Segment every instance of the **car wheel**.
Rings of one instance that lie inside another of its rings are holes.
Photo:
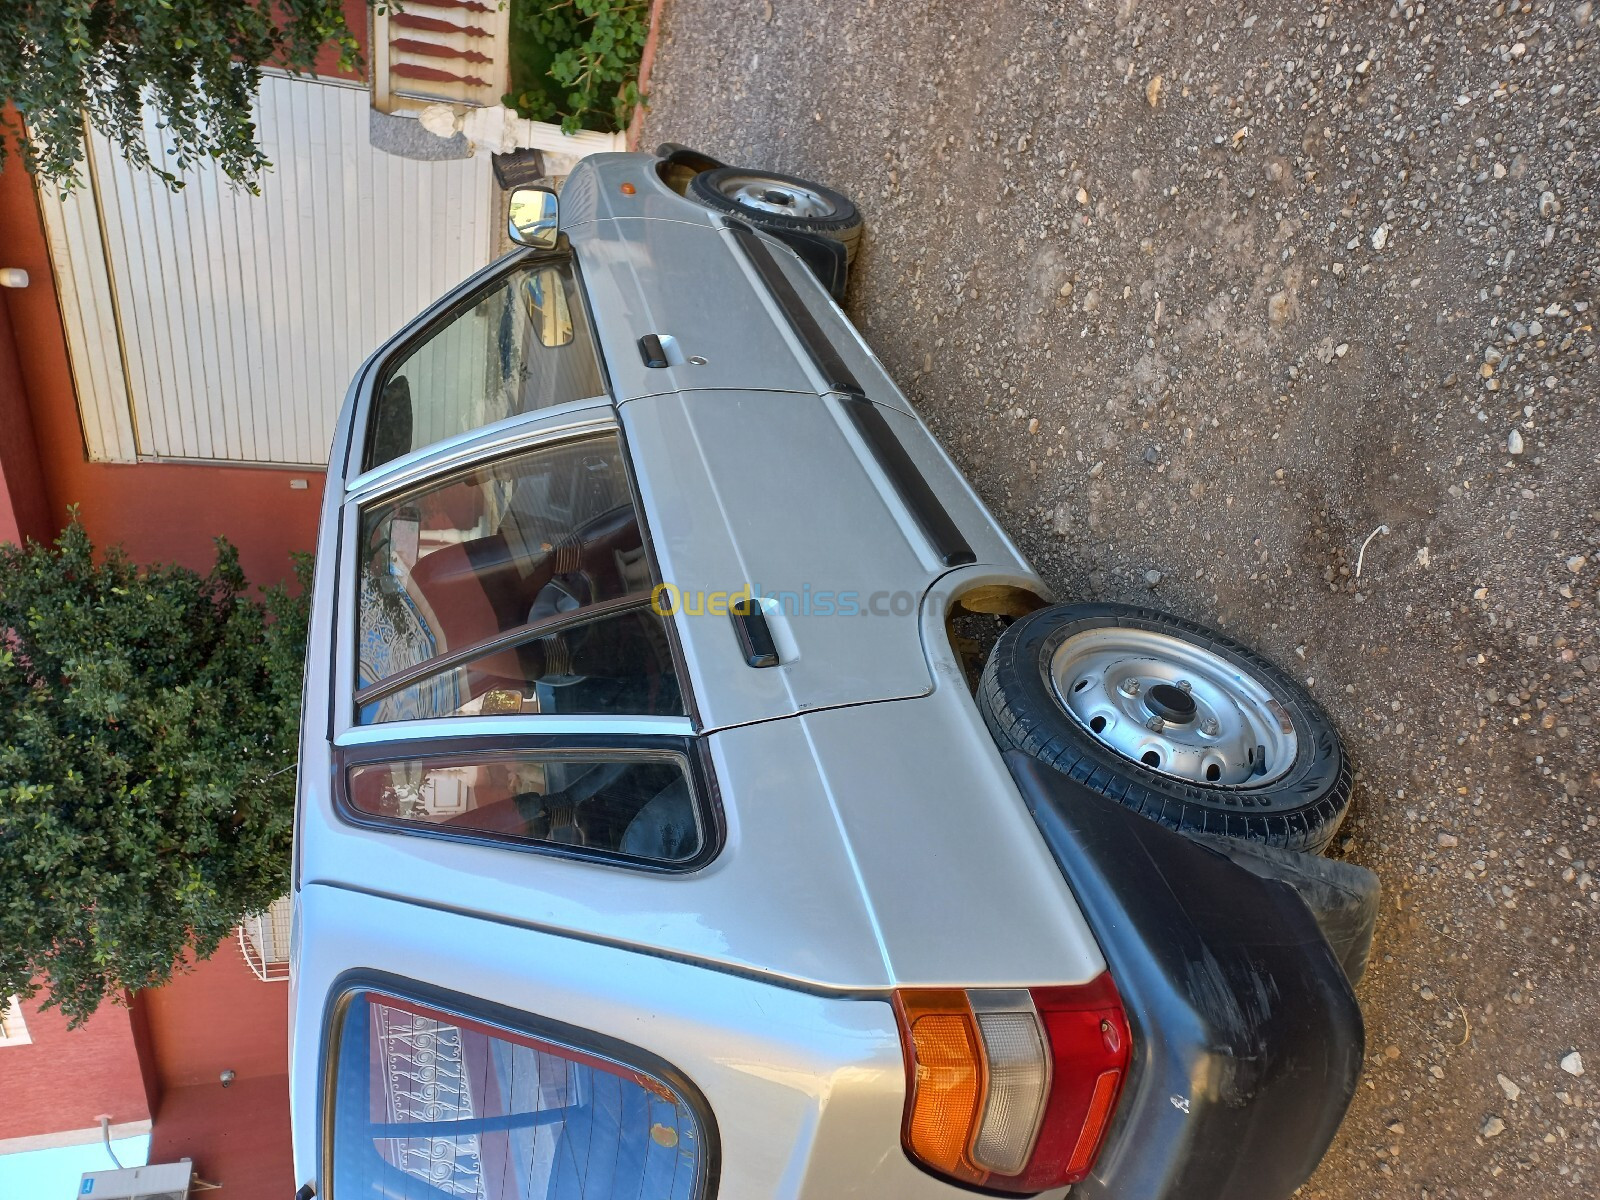
[[[854,260],[863,226],[862,214],[847,196],[819,184],[792,176],[733,167],[724,167],[699,173],[689,182],[690,195],[710,208],[736,215],[753,225],[770,230],[789,230],[818,234],[843,243],[848,263]]]
[[[986,722],[1003,749],[1018,749],[1061,770],[1090,788],[1174,829],[1247,839],[1289,849],[1319,852],[1332,840],[1348,808],[1352,780],[1339,736],[1317,703],[1285,672],[1230,638],[1157,610],[1117,604],[1074,604],[1041,609],[1015,622],[999,638],[981,677],[978,697]]]

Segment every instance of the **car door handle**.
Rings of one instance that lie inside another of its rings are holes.
[[[772,667],[778,665],[779,659],[775,641],[763,610],[756,598],[747,597],[730,601],[728,611],[747,664],[754,668]]]
[[[666,352],[658,335],[652,333],[641,336],[638,340],[638,345],[644,364],[647,368],[665,368],[670,364]]]

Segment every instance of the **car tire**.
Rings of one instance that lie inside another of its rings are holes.
[[[1017,749],[1054,767],[1090,788],[1180,832],[1220,835],[1294,850],[1321,852],[1336,834],[1351,799],[1351,775],[1340,737],[1318,704],[1285,672],[1238,642],[1183,619],[1149,608],[1115,604],[1075,604],[1043,608],[1013,623],[997,641],[980,679],[977,699],[988,727],[1002,749]]]
[[[854,261],[863,227],[863,219],[853,200],[823,185],[797,177],[736,167],[722,167],[701,172],[690,179],[689,195],[710,208],[736,216],[757,227],[771,231],[797,231],[820,235],[841,242],[845,248],[847,263]]]

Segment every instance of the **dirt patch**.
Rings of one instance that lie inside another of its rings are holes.
[[[1600,1063],[1599,964],[1589,943],[1600,911],[1600,771],[1595,722],[1600,690],[1600,376],[1594,328],[1600,221],[1600,27],[1593,3],[1368,6],[1143,3],[1013,4],[670,0],[644,141],[678,140],[726,158],[816,178],[855,195],[869,219],[847,306],[897,380],[1052,586],[1063,595],[1148,602],[1228,628],[1304,678],[1341,727],[1358,768],[1357,799],[1337,851],[1380,871],[1386,896],[1373,966],[1361,990],[1370,1053],[1360,1096],[1307,1196],[1591,1196],[1600,1186],[1600,1090],[1558,1066],[1573,1049]]]

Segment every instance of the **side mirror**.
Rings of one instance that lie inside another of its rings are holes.
[[[554,191],[543,187],[519,187],[512,192],[509,204],[509,237],[515,244],[540,249],[552,249],[556,246],[559,233],[559,212],[558,199]]]

